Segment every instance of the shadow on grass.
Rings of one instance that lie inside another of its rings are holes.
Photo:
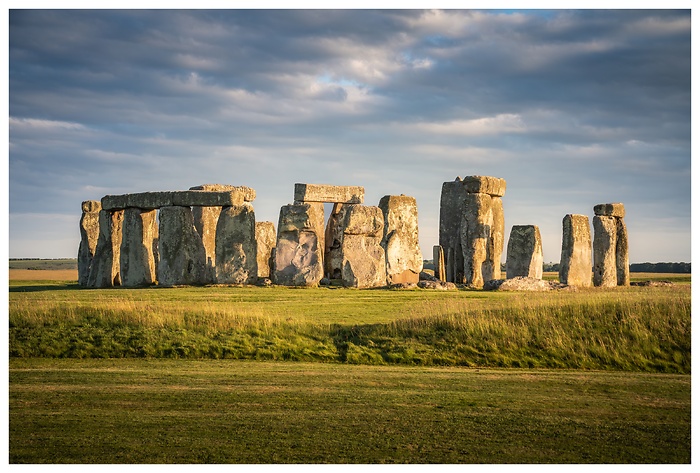
[[[48,284],[40,285],[42,284],[26,285],[11,285],[9,288],[9,292],[33,292],[56,291],[78,290],[83,289],[79,284],[75,283],[68,284]]]

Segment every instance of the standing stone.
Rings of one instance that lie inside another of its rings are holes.
[[[562,246],[559,275],[559,281],[563,284],[571,286],[578,286],[587,287],[591,286],[591,241],[589,221],[587,215],[571,214],[567,214],[563,219],[563,231]]]
[[[192,210],[195,228],[200,236],[205,249],[205,258],[207,269],[207,283],[214,283],[216,279],[216,272],[215,268],[216,256],[216,229],[222,206],[193,206]],[[191,187],[190,190],[215,192],[234,191],[242,192],[243,200],[247,202],[252,202],[256,196],[255,190],[245,186],[236,186],[220,184],[205,184]]]
[[[627,228],[623,218],[616,218],[616,247],[615,251],[616,257],[617,286],[630,286],[628,243],[628,237]]]
[[[201,285],[207,283],[207,268],[205,262],[205,250],[201,239],[195,228],[193,215],[190,207],[170,206],[160,208],[159,221],[159,231],[157,276],[158,284],[162,286],[187,285]]]
[[[423,261],[418,239],[418,229],[417,206],[415,198],[402,195],[400,196],[384,196],[378,204],[383,214],[384,224],[382,246],[385,250],[387,284],[408,283],[418,283],[419,275],[423,267]]]
[[[450,282],[459,283],[464,283],[464,263],[461,242],[460,231],[464,209],[464,200],[466,193],[461,180],[458,176],[455,181],[443,183],[441,194],[439,232],[439,244],[445,253],[446,259],[445,264],[446,280]]]
[[[101,210],[98,217],[99,223],[99,237],[90,269],[87,286],[93,288],[103,288],[121,285],[120,264],[120,250],[122,238],[122,232],[124,216],[124,210],[119,210],[113,211]]]
[[[245,202],[240,205],[222,207],[216,229],[216,283],[221,284],[253,284],[257,282],[257,250],[255,217],[253,207],[250,203]]]
[[[543,261],[543,256],[541,238],[539,228],[534,225],[517,225],[512,227],[508,243],[507,253],[506,270],[507,278],[524,277],[542,279]]]
[[[91,267],[95,253],[100,232],[99,219],[99,213],[101,210],[101,203],[98,201],[84,201],[82,204],[82,213],[80,221],[80,231],[81,239],[78,251],[78,282],[80,286],[87,286]]]
[[[464,198],[464,208],[460,230],[461,242],[464,264],[464,273],[467,285],[478,288],[483,287],[484,280],[493,280],[493,263],[488,259],[489,253],[488,249],[491,238],[491,228],[493,223],[492,200],[488,194],[480,193],[467,193]]]
[[[595,287],[615,287],[617,284],[616,256],[617,238],[617,226],[616,217],[608,216],[595,215],[593,219],[594,234],[593,249],[594,266],[593,267],[593,282]]]
[[[434,276],[441,281],[446,281],[445,266],[445,261],[443,248],[439,245],[433,245],[433,261],[435,269],[434,272]]]
[[[344,286],[349,287],[363,288],[383,286],[386,284],[386,262],[385,251],[381,244],[384,234],[384,219],[382,210],[378,207],[355,204],[343,205],[341,215],[343,234],[341,243],[342,261],[341,275]]]
[[[593,246],[594,256],[594,285],[603,287],[624,286],[629,285],[629,271],[628,234],[626,225],[624,221],[625,211],[624,203],[607,203],[594,206],[594,242]]]
[[[343,203],[335,203],[329,217],[325,231],[324,270],[325,276],[329,279],[341,279],[342,267],[342,257],[341,244],[343,233],[341,214]]]
[[[255,228],[257,247],[257,272],[258,278],[269,278],[271,275],[271,263],[270,263],[272,251],[276,243],[276,234],[274,222],[255,222]]]
[[[506,189],[506,181],[500,178],[485,176],[467,176],[462,179],[458,177],[454,181],[443,183],[440,210],[440,229],[439,244],[443,249],[445,257],[445,276],[448,282],[466,283],[473,287],[482,287],[484,281],[500,278],[505,226],[502,198]]]
[[[157,254],[158,227],[156,221],[156,210],[147,210],[136,208],[126,208],[124,212],[122,239],[119,258],[120,264],[121,281],[123,286],[128,287],[146,286],[156,283],[156,263],[155,254]]]
[[[324,214],[323,203],[298,203],[281,207],[278,228],[273,277],[275,284],[290,286],[313,286],[318,284],[323,277],[324,221]]]
[[[484,281],[501,279],[501,259],[504,246],[505,226],[504,212],[502,198],[498,196],[492,196],[491,201],[492,219],[491,232],[491,237],[489,240],[487,248],[487,258],[483,273],[483,277]],[[505,180],[503,180],[503,186],[505,186]]]

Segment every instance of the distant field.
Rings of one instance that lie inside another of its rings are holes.
[[[9,260],[9,269],[49,270],[77,270],[77,259],[74,258],[70,259],[57,259],[53,260],[35,259]]]
[[[56,270],[34,269],[9,269],[9,280],[22,281],[73,281],[77,282],[78,277],[78,273],[77,269],[60,269]]]

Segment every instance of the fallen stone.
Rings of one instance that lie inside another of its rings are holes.
[[[575,286],[587,287],[591,286],[591,279],[592,273],[591,260],[592,252],[589,220],[586,215],[572,214],[567,214],[563,219],[563,233],[559,275],[559,281],[563,284]]]
[[[316,286],[323,277],[324,219],[323,203],[302,203],[288,205],[281,207],[278,225],[277,242],[275,252],[275,264],[272,278],[275,284],[289,286]]]
[[[202,285],[210,283],[206,261],[206,253],[201,239],[194,225],[194,220],[191,207],[169,206],[160,209],[159,217],[158,248],[159,258],[157,268],[157,277],[158,285],[166,287],[180,285]]]
[[[364,188],[360,186],[340,186],[317,184],[313,184],[295,183],[294,198],[295,203],[310,202],[360,204],[364,203]]]
[[[273,222],[268,222],[255,222],[255,237],[257,244],[257,268],[258,279],[263,277],[268,278],[271,274],[271,267],[270,263],[272,250],[276,243],[276,233]]]
[[[120,254],[120,266],[121,284],[125,287],[135,287],[152,285],[156,283],[156,259],[154,255],[158,254],[158,229],[155,210],[144,210],[137,208],[126,208],[124,212],[124,216]]]
[[[507,279],[519,277],[524,277],[538,279],[542,279],[543,261],[543,256],[541,239],[539,228],[534,225],[514,225],[511,230],[508,245],[506,265],[506,275]]]
[[[255,284],[258,278],[257,267],[257,249],[255,216],[253,207],[248,201],[239,205],[222,207],[217,224],[216,237],[216,283],[221,284]]]
[[[514,291],[548,291],[552,290],[552,286],[550,282],[538,278],[524,277],[516,277],[498,281],[488,281],[488,284],[483,285],[485,290]]]
[[[505,193],[506,187],[506,183],[505,179],[487,176],[465,176],[462,181],[462,183],[467,193],[481,193],[491,195],[489,196],[502,197]]]
[[[80,221],[80,230],[81,240],[79,245],[77,262],[78,264],[78,284],[81,286],[87,286],[91,267],[97,246],[100,233],[99,214],[101,207],[100,202],[96,201],[84,201],[81,206],[83,212]]]
[[[98,220],[99,224],[99,234],[94,256],[90,268],[88,279],[87,286],[93,288],[104,288],[121,285],[120,266],[120,252],[124,214],[123,210],[112,211],[102,210],[99,214]]]
[[[379,203],[379,207],[382,211],[384,220],[383,238],[380,245],[385,249],[387,284],[404,283],[417,283],[419,279],[419,274],[423,267],[423,261],[418,239],[418,221],[416,200],[412,197],[402,195],[400,196],[384,196]]]
[[[342,263],[341,268],[341,276],[344,286],[348,287],[363,288],[377,287],[386,285],[386,258],[384,249],[381,245],[383,234],[384,220],[382,211],[379,207],[350,204],[342,207],[340,216],[343,233],[341,244]]]
[[[596,215],[593,219],[594,236],[593,247],[593,284],[597,287],[613,287],[617,286],[616,251],[617,241],[616,243],[617,227],[616,218],[611,216],[602,216]]]
[[[594,206],[594,214],[598,216],[608,216],[624,218],[625,214],[625,208],[623,203],[608,203],[606,204],[599,204]]]
[[[422,289],[445,290],[456,290],[457,286],[452,282],[434,281],[419,281],[416,286]]]
[[[664,280],[658,281],[646,280],[648,281],[632,282],[631,281],[630,286],[647,287],[669,287],[674,285],[674,282]]]
[[[419,280],[422,281],[437,281],[440,280],[433,275],[425,271],[421,271],[419,274]]]

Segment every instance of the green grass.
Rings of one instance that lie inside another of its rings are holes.
[[[17,259],[9,261],[9,269],[23,269],[46,270],[70,270],[77,269],[77,259],[73,258],[67,258],[63,259]]]
[[[9,380],[9,463],[690,463],[690,375],[547,370],[501,370],[232,361],[24,359],[10,359]]]
[[[690,373],[690,285],[654,288],[587,289],[574,292],[518,293],[471,291],[312,289],[237,287],[172,288],[81,290],[76,285],[55,283],[11,282],[9,312],[10,357],[122,358],[127,357],[241,359],[340,362],[355,364],[391,364],[495,367],[595,369],[680,373]]]

